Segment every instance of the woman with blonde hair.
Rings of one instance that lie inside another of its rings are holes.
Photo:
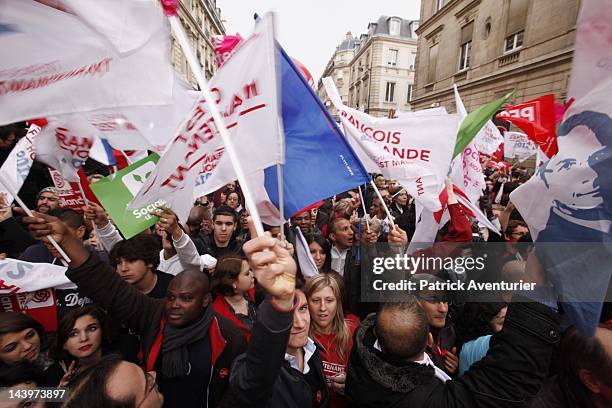
[[[344,396],[344,390],[346,378],[346,370],[350,353],[353,345],[352,340],[354,332],[360,323],[358,318],[353,315],[345,315],[342,304],[342,295],[343,291],[342,278],[339,274],[334,272],[315,275],[307,281],[304,289],[308,302],[311,319],[310,334],[320,348],[324,371],[330,392],[331,408],[346,407],[348,403]]]

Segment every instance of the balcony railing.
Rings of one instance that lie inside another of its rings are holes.
[[[520,54],[520,50],[514,52],[503,55],[499,58],[498,63],[498,67],[502,67],[519,61]]]

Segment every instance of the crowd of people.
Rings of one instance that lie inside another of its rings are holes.
[[[49,332],[30,315],[9,311],[0,312],[0,388],[0,406],[45,406],[45,401],[13,401],[7,397],[9,389],[67,388],[66,401],[50,403],[65,407],[463,407],[608,407],[612,405],[612,329],[607,304],[594,337],[586,337],[565,321],[530,244],[529,228],[509,200],[509,194],[531,176],[526,167],[491,167],[485,160],[486,189],[479,204],[484,214],[503,231],[501,237],[480,227],[456,199],[451,183],[447,183],[449,222],[441,228],[435,241],[455,243],[465,249],[475,242],[500,242],[505,251],[492,263],[505,280],[538,283],[538,290],[503,293],[486,302],[465,302],[449,291],[424,289],[406,293],[401,302],[363,302],[361,249],[383,244],[406,251],[416,228],[415,202],[402,187],[378,174],[373,177],[381,198],[370,186],[341,193],[293,216],[283,227],[264,225],[267,234],[258,237],[237,181],[212,194],[197,198],[187,220],[180,220],[170,208],[157,208],[158,224],[126,241],[102,206],[88,201],[81,211],[64,207],[44,165],[36,162],[19,195],[36,212],[30,217],[0,196],[0,257],[61,266],[62,257],[46,238],[51,235],[70,259],[65,276],[77,286],[76,293],[83,302],[58,309],[57,331]],[[13,124],[0,128],[0,167],[25,130]],[[298,266],[296,232],[300,229],[318,271],[307,274]],[[426,270],[411,276],[414,281],[445,282],[452,270]],[[113,170],[90,161],[84,167],[92,184]]]

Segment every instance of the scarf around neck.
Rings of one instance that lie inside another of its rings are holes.
[[[188,347],[189,345],[202,339],[208,335],[210,325],[214,316],[214,311],[212,307],[208,306],[202,316],[193,323],[185,327],[174,327],[168,324],[164,327],[163,334],[163,340],[161,352],[162,356],[162,375],[167,378],[172,378],[188,374],[189,370],[189,358]]]

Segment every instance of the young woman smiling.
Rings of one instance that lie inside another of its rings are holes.
[[[321,349],[324,370],[331,397],[330,401],[333,408],[349,406],[344,396],[343,397],[346,378],[346,369],[351,351],[353,334],[360,323],[356,316],[343,314],[341,278],[337,273],[329,273],[316,275],[307,281],[304,290],[307,297],[311,319],[310,332],[311,336]]]

